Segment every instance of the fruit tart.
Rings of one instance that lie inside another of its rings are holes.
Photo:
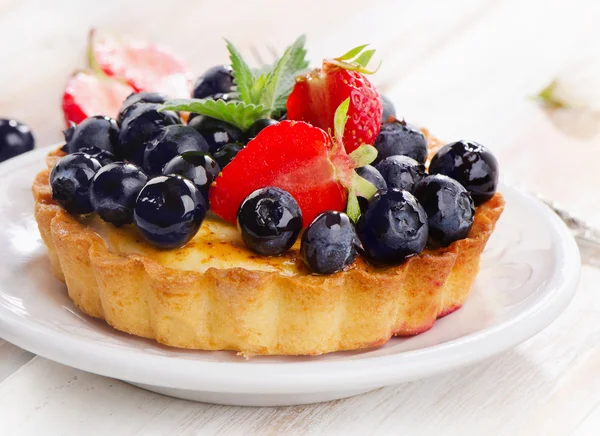
[[[115,119],[99,114],[91,115],[65,131],[66,144],[48,155],[46,168],[34,181],[35,214],[56,277],[66,283],[69,296],[82,312],[105,321],[116,329],[175,347],[203,350],[233,350],[245,355],[311,355],[383,345],[393,336],[412,336],[430,329],[437,319],[463,306],[477,273],[481,254],[503,209],[503,197],[497,192],[498,166],[495,157],[481,144],[463,140],[444,145],[424,131],[397,118],[393,104],[370,83],[368,65],[374,52],[362,45],[308,73],[302,36],[271,67],[253,71],[231,43],[227,42],[232,65],[213,67],[199,78],[186,100],[176,100],[148,91],[135,92],[124,101]],[[182,113],[190,113],[184,125]]]

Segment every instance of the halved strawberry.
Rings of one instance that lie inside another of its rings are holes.
[[[144,91],[159,92],[171,97],[188,98],[190,95],[191,73],[186,63],[167,47],[151,43],[138,41],[120,40],[108,34],[101,34],[92,29],[90,33],[90,51],[98,65],[107,75],[116,77],[125,80],[137,91]]]
[[[104,115],[116,119],[123,102],[134,90],[131,86],[116,79],[90,71],[78,71],[71,76],[67,84],[63,95],[62,106],[66,124],[69,126],[71,122],[78,124],[88,117],[96,115]]]
[[[290,193],[299,204],[303,218],[303,226],[307,227],[318,214],[325,211],[342,211],[346,209],[348,214],[355,221],[360,213],[356,193],[369,198],[377,191],[372,184],[359,176],[353,169],[368,164],[375,159],[377,152],[371,145],[364,145],[348,156],[341,143],[350,100],[345,100],[336,111],[334,117],[334,138],[319,128],[304,122],[294,121],[283,121],[265,128],[239,152],[216,179],[209,191],[209,200],[212,211],[229,222],[235,223],[238,210],[244,199],[251,193],[257,189],[271,186],[283,189]]]
[[[378,91],[369,81],[365,75],[372,72],[365,69],[375,50],[362,50],[367,46],[360,46],[337,58],[323,61],[322,69],[318,69],[297,78],[294,88],[287,101],[287,118],[293,120],[299,120],[308,122],[327,131],[333,131],[334,114],[339,105],[349,97],[351,103],[348,112],[348,121],[345,131],[343,141],[346,150],[349,154],[363,144],[373,145],[381,126],[382,106]]]
[[[239,152],[229,165],[225,166],[208,193],[212,211],[222,218],[232,223],[236,223],[236,215],[243,200],[254,190],[268,186],[274,186],[288,191],[297,201],[301,209],[305,228],[320,212],[327,210],[344,210],[347,202],[347,190],[344,185],[351,182],[352,164],[349,158],[341,147],[334,147],[331,138],[322,130],[303,122],[284,121],[264,129]]]

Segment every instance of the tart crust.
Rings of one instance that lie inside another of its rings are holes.
[[[480,255],[504,207],[504,201],[500,193],[476,209],[474,224],[467,238],[442,249],[427,250],[395,267],[377,269],[358,259],[347,270],[328,276],[301,274],[289,276],[276,272],[256,271],[240,268],[222,269],[210,268],[204,272],[178,270],[164,266],[146,255],[113,253],[98,233],[60,208],[52,199],[48,179],[50,170],[63,153],[57,150],[47,156],[48,169],[39,173],[34,181],[35,215],[42,238],[45,242],[54,276],[66,283],[69,296],[78,308],[90,316],[102,319],[118,330],[180,348],[208,350],[233,350],[245,355],[311,355],[383,345],[393,336],[412,336],[430,329],[437,319],[461,307],[467,298],[479,268]],[[440,144],[425,132],[433,152]]]

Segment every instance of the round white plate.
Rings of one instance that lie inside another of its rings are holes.
[[[549,209],[534,198],[513,188],[501,186],[507,206],[482,258],[481,269],[467,304],[459,310],[439,320],[430,331],[412,338],[391,340],[385,346],[363,351],[334,353],[318,357],[257,357],[247,360],[231,352],[209,352],[180,350],[118,332],[102,322],[85,316],[76,309],[67,296],[65,285],[53,278],[32,212],[33,202],[30,187],[35,174],[44,167],[44,157],[49,149],[41,149],[0,164],[0,336],[20,347],[60,363],[94,373],[122,380],[163,394],[200,401],[234,405],[287,405],[325,401],[350,396],[385,386],[433,375],[477,362],[511,348],[540,331],[554,320],[568,304],[576,287],[580,266],[576,244],[564,225]]]

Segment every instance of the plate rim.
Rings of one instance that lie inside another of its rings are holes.
[[[449,371],[481,361],[514,347],[544,329],[562,313],[574,295],[581,267],[578,246],[564,223],[544,204],[535,197],[517,188],[502,184],[502,190],[508,190],[527,199],[548,226],[552,239],[556,265],[561,265],[547,279],[546,288],[551,287],[540,300],[499,325],[488,327],[462,337],[424,348],[389,355],[368,357],[357,360],[260,363],[245,366],[243,362],[216,362],[192,360],[160,355],[142,355],[133,349],[107,347],[99,343],[58,333],[35,324],[0,306],[0,337],[38,355],[65,365],[96,374],[127,381],[170,388],[228,393],[255,393],[272,394],[294,392],[324,392],[376,388]],[[0,179],[20,166],[33,163],[57,145],[34,150],[0,164]]]

